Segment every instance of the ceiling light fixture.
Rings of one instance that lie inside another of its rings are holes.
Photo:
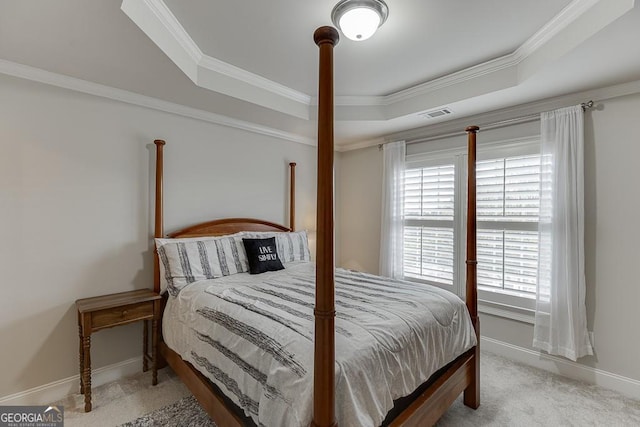
[[[331,16],[333,22],[347,38],[356,41],[362,41],[371,37],[376,31],[386,20],[388,16],[388,8],[385,2],[381,0],[340,0],[333,9]]]

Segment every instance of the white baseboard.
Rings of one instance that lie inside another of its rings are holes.
[[[489,352],[541,369],[574,379],[583,381],[610,389],[635,399],[640,399],[640,381],[557,357],[544,354],[487,337],[481,337],[481,347],[483,351]],[[45,405],[62,399],[79,391],[79,374],[74,376],[0,398],[0,405]],[[92,386],[95,387],[136,373],[141,371],[142,357],[136,357],[114,364],[93,370],[92,375]]]
[[[25,405],[44,405],[61,400],[70,395],[79,392],[79,374],[63,379],[0,398],[0,405],[18,406]],[[142,371],[142,357],[136,357],[121,362],[96,369],[92,371],[92,388]]]
[[[584,365],[562,358],[549,355],[486,337],[481,337],[481,349],[531,366],[574,379],[582,381],[616,391],[634,399],[640,399],[640,381]]]

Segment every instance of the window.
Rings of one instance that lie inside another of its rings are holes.
[[[455,164],[445,164],[445,165],[407,169],[405,175],[405,194],[404,217],[405,215],[403,266],[405,277],[443,285],[453,285],[454,277],[454,247],[455,183]]]
[[[539,209],[540,161],[539,155],[529,155],[494,159],[477,162],[476,170],[477,200],[477,216],[478,232],[477,236],[478,286],[486,289],[519,292],[535,295],[538,257],[538,234],[537,230]]]
[[[537,141],[530,140],[479,150],[476,168],[477,182],[477,245],[479,298],[488,312],[494,313],[507,307],[525,311],[534,309],[537,276],[540,163]],[[404,229],[404,275],[407,280],[419,281],[447,288],[459,294],[464,295],[466,247],[466,153],[452,151],[447,154],[408,156],[405,174]]]

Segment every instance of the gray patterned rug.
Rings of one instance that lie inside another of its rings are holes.
[[[194,396],[188,396],[170,405],[152,412],[128,423],[123,424],[121,427],[215,427],[215,423],[211,421],[206,413],[202,410]]]

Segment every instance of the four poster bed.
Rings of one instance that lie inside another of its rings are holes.
[[[161,293],[161,285],[169,287],[163,317],[163,337],[157,346],[162,357],[182,379],[217,426],[270,425],[309,425],[321,427],[369,425],[418,426],[433,425],[462,392],[466,406],[479,407],[479,330],[476,283],[475,150],[477,127],[467,127],[469,148],[466,304],[445,290],[334,268],[333,184],[333,48],[339,39],[336,29],[321,26],[313,35],[320,52],[318,123],[317,240],[315,269],[309,258],[306,234],[295,231],[295,163],[290,164],[290,223],[289,227],[256,219],[239,218],[223,219],[197,224],[165,236],[163,222],[163,140],[156,140],[155,255],[154,290]],[[241,247],[256,241],[266,245],[268,239],[285,263],[262,274],[254,274],[250,258],[248,267]],[[425,345],[425,341],[435,341],[435,348]]]

